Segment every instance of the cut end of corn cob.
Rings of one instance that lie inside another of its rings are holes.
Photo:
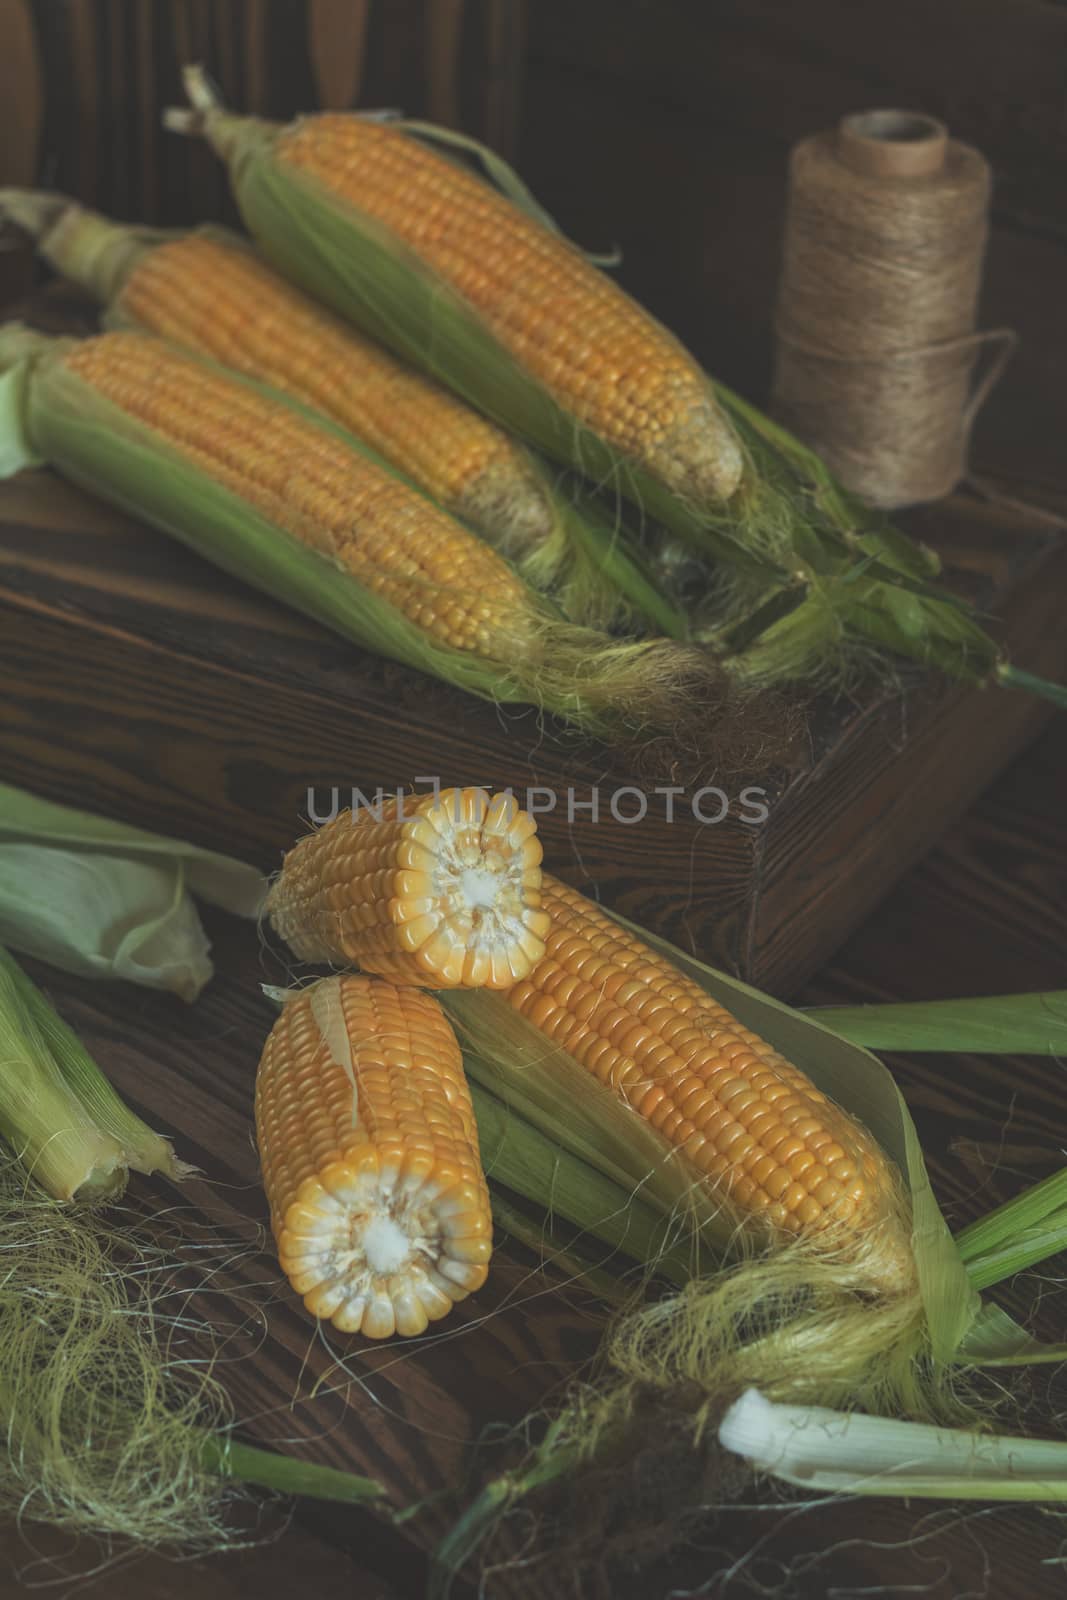
[[[346,811],[289,851],[267,905],[273,927],[302,960],[354,964],[395,981],[433,988],[472,987],[507,988],[526,975],[544,953],[549,917],[540,909],[541,849],[534,822],[510,795],[470,788],[394,798],[377,807]]]
[[[265,1186],[282,1270],[313,1316],[370,1338],[418,1335],[485,1282],[492,1245],[492,1220],[470,1097],[454,1032],[432,995],[352,974],[324,980],[288,1000],[265,1045],[256,1085],[256,1122]]]

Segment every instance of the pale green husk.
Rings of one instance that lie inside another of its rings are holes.
[[[867,1496],[995,1501],[1067,1501],[1067,1443],[936,1428],[911,1422],[835,1411],[825,1407],[773,1404],[755,1389],[746,1391],[730,1408],[718,1429],[721,1446],[744,1457],[754,1468],[816,1495],[844,1493]]]
[[[0,1132],[32,1178],[56,1200],[96,1203],[122,1193],[130,1169],[180,1178],[189,1169],[177,1160],[168,1141],[151,1130],[124,1105],[77,1039],[7,952],[0,948]]]
[[[72,975],[122,979],[174,993],[186,1001],[194,1001],[213,974],[208,941],[184,884],[184,866],[151,865],[117,856],[81,854],[63,849],[23,844],[0,844],[0,940],[23,954],[44,960]]]
[[[266,890],[266,882],[258,869],[224,854],[149,831],[115,819],[58,803],[9,784],[0,783],[0,841],[32,843],[53,847],[68,847],[80,854],[98,853],[154,863],[182,863],[189,890],[202,900],[243,918],[257,919]]]
[[[27,368],[20,364],[0,373],[0,481],[24,469],[43,465],[43,459],[32,446],[25,428],[25,387],[27,379]]]
[[[228,857],[50,801],[9,785],[0,784],[0,942],[78,976],[125,979],[193,1001],[213,974],[208,943],[189,891],[240,916],[256,917],[266,889],[265,880],[255,869]]]
[[[956,1244],[972,1282],[979,1288],[987,1287],[1028,1268],[1056,1253],[1067,1249],[1067,1169],[1062,1169],[965,1227],[956,1235]]]
[[[697,1245],[684,1214],[673,1220],[645,1201],[639,1192],[614,1180],[604,1172],[600,1150],[584,1147],[574,1135],[570,1146],[562,1146],[547,1128],[528,1118],[476,1078],[478,1058],[467,1055],[471,1094],[477,1122],[482,1163],[493,1190],[494,1217],[505,1232],[516,1233],[526,1244],[551,1248],[544,1230],[558,1216],[579,1230],[577,1241],[570,1238],[562,1250],[589,1249],[589,1241],[598,1241],[638,1264],[639,1275],[647,1272],[651,1263],[656,1274],[681,1285],[692,1276],[697,1264]],[[546,1216],[536,1235],[526,1225],[525,1215],[499,1202],[499,1184],[533,1202]],[[627,1271],[626,1264],[615,1260],[615,1271]]]
[[[1001,1053],[1055,1055],[1067,1054],[1067,990],[927,1002],[909,1002],[812,1008],[808,1013],[837,1033],[867,1047],[889,1051]]]

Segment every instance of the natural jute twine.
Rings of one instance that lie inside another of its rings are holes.
[[[1015,345],[1012,331],[974,332],[987,230],[990,172],[979,152],[950,138],[936,119],[900,112],[871,112],[845,118],[838,129],[804,140],[792,151],[788,215],[777,319],[777,354],[773,406],[777,418],[821,454],[844,484],[872,506],[895,507],[938,498],[951,490],[965,474],[970,424]],[[984,347],[994,355],[980,381],[975,382],[977,360]]]

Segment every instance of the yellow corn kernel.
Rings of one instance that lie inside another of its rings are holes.
[[[381,979],[352,975],[326,979],[290,997],[265,1044],[256,1081],[255,1114],[264,1185],[282,1269],[310,1313],[345,1332],[361,1332],[369,1338],[419,1334],[485,1282],[492,1245],[492,1222],[487,1187],[480,1163],[477,1131],[457,1040],[437,1001],[424,991],[396,987]]]
[[[541,848],[532,818],[509,795],[468,788],[389,799],[378,806],[345,811],[290,850],[267,903],[273,927],[302,960],[354,965],[397,981],[435,988],[470,987],[506,988],[527,974],[543,954],[549,919],[540,908]]]

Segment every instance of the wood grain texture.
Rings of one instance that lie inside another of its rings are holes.
[[[27,0],[10,0],[0,23],[0,185],[25,185],[34,182],[43,113],[43,97],[40,67]],[[33,275],[32,253],[24,242],[0,229],[0,306],[26,291]]]
[[[527,1260],[500,1250],[487,1288],[463,1304],[434,1338],[378,1345],[317,1330],[281,1276],[272,1250],[252,1134],[252,1099],[256,1063],[277,1009],[260,993],[260,983],[286,983],[289,967],[263,949],[256,928],[207,913],[217,977],[194,1007],[119,985],[68,982],[36,962],[26,967],[48,990],[122,1094],[204,1174],[175,1191],[164,1183],[138,1180],[129,1193],[141,1227],[151,1235],[153,1213],[164,1207],[166,1224],[198,1247],[185,1280],[195,1291],[193,1305],[215,1329],[241,1434],[264,1445],[373,1476],[385,1485],[396,1508],[458,1484],[474,1442],[491,1421],[515,1421],[596,1346],[598,1320],[572,1296],[549,1296]],[[424,1546],[440,1535],[448,1512],[440,1498],[416,1518],[414,1538]],[[207,1252],[213,1266],[207,1288],[194,1262]],[[531,1317],[531,1299],[545,1300]]]
[[[529,710],[500,711],[353,648],[221,575],[171,541],[89,502],[41,472],[0,487],[0,659],[8,694],[0,725],[0,758],[15,780],[60,796],[75,770],[87,804],[251,857],[270,869],[307,825],[310,798],[320,818],[338,794],[410,785],[416,777],[513,787],[538,808],[548,861],[568,881],[595,885],[606,901],[705,957],[784,993],[803,980],[1044,720],[1044,707],[1021,695],[926,684],[898,697],[820,707],[803,769],[766,781],[767,822],[754,825],[740,782],[731,785],[729,814],[721,821],[722,799],[690,784],[668,813],[666,796],[650,794],[645,819],[627,823],[642,804],[636,781],[616,755],[552,736]],[[1067,669],[1057,596],[1067,576],[1066,554],[961,501],[942,509],[941,544],[959,579],[1004,614],[1009,642],[1022,664],[1057,675]]]
[[[0,56],[0,184],[13,185],[31,183],[37,162],[37,148],[42,112],[42,88],[39,62],[35,47],[31,17],[26,0],[8,0],[3,17]]]
[[[361,86],[371,0],[309,0],[308,19],[309,45],[318,91],[318,105],[325,110],[344,110],[357,103]]]
[[[457,75],[466,0],[426,0],[425,10],[426,48],[427,111],[430,119],[449,127],[457,127],[460,119]]]

